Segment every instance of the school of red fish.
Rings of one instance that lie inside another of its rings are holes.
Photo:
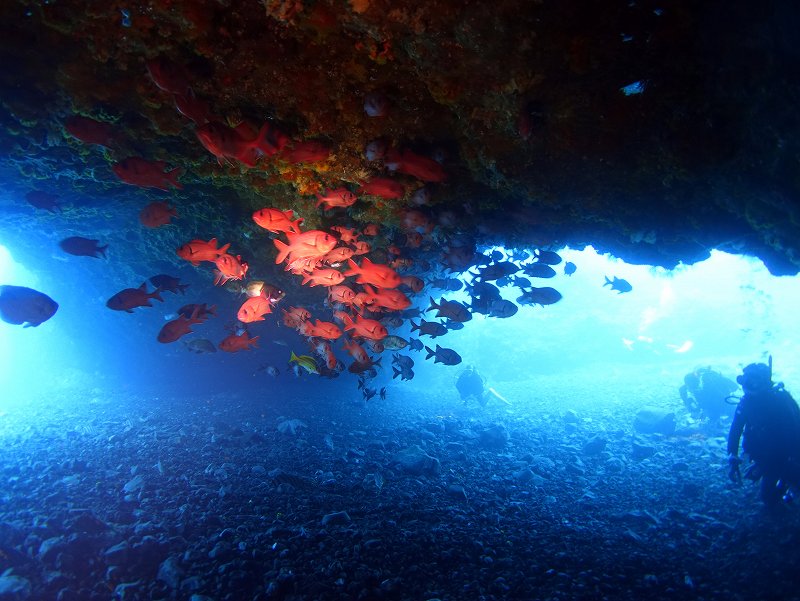
[[[281,207],[265,207],[253,212],[252,221],[270,235],[275,249],[275,264],[299,278],[304,286],[326,288],[326,314],[315,314],[301,306],[291,306],[281,290],[263,281],[246,281],[249,263],[225,241],[192,239],[176,249],[177,256],[193,265],[212,264],[215,285],[241,281],[246,298],[236,313],[238,327],[217,345],[222,351],[235,352],[256,348],[259,336],[249,333],[279,309],[281,323],[307,339],[313,355],[290,355],[295,370],[331,377],[346,369],[336,350],[347,352],[352,359],[346,370],[359,376],[361,385],[380,368],[380,354],[386,350],[427,350],[427,358],[450,366],[462,362],[455,349],[423,346],[419,338],[408,340],[389,333],[410,321],[412,333],[435,338],[470,321],[474,313],[503,318],[516,314],[519,304],[551,305],[562,298],[553,287],[534,287],[520,271],[533,278],[552,278],[562,257],[549,250],[477,253],[474,243],[445,247],[440,264],[452,275],[438,278],[427,261],[414,261],[414,249],[439,242],[429,210],[433,185],[446,185],[448,174],[441,162],[406,148],[390,148],[384,140],[365,141],[365,157],[372,163],[379,161],[387,173],[375,174],[352,191],[346,182],[317,194],[314,209],[348,222],[348,209],[358,202],[394,203],[400,216],[399,230],[381,238],[390,240],[375,254],[373,246],[384,225],[371,223],[353,227],[335,225],[326,229],[303,229],[303,217]],[[208,102],[196,96],[184,69],[163,57],[147,61],[147,73],[157,87],[173,98],[176,110],[194,123],[196,139],[221,164],[253,168],[261,161],[313,164],[326,161],[333,150],[328,144],[313,140],[292,140],[269,121],[257,127],[245,122],[233,127],[212,115]],[[166,191],[182,188],[183,169],[134,155],[114,163],[110,169],[124,184]],[[164,273],[149,279],[155,290],[148,292],[146,284],[122,290],[107,301],[109,309],[130,312],[137,307],[151,307],[151,300],[162,301],[162,292],[183,293],[187,285]],[[179,310],[176,318],[166,323],[155,337],[161,343],[174,343],[217,312],[216,307],[190,303]],[[76,114],[65,121],[65,131],[84,144],[113,147],[119,136],[111,124]],[[448,291],[460,291],[468,274],[469,304],[428,296],[437,321],[426,321],[412,299],[427,287]],[[141,210],[140,221],[145,228],[165,227],[180,215],[166,201],[153,201]],[[74,236],[60,242],[64,251],[77,256],[104,257],[106,248],[97,240]],[[57,197],[36,190],[28,194],[29,204],[52,213],[61,210]],[[364,102],[365,118],[379,118],[389,109],[380,94],[370,94]],[[393,354],[393,377],[413,378],[413,361],[409,355]],[[511,285],[521,290],[516,304],[501,297],[500,288]],[[212,342],[188,346],[197,352],[215,351]],[[563,272],[571,276],[576,267],[568,262]]]

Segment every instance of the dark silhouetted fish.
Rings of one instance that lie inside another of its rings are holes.
[[[490,302],[488,315],[492,317],[505,318],[511,317],[517,313],[518,307],[511,301],[504,299],[501,299]]]
[[[524,272],[531,277],[542,278],[553,278],[556,274],[554,269],[548,265],[543,263],[533,263],[528,265],[524,268]]]
[[[189,284],[181,284],[179,278],[163,274],[159,274],[148,279],[153,285],[162,290],[171,292],[177,294],[179,291],[182,295]]]
[[[550,287],[542,287],[540,288],[534,287],[530,290],[525,292],[521,296],[516,299],[517,303],[525,305],[537,304],[543,306],[553,304],[561,300],[562,296],[558,291]]]
[[[58,196],[42,191],[35,190],[27,193],[25,197],[28,203],[34,207],[48,211],[52,213],[59,212],[63,212],[58,201]]]
[[[184,344],[189,351],[199,354],[211,353],[215,353],[217,350],[214,344],[209,339],[197,338],[190,341],[184,340]]]
[[[7,323],[17,325],[24,324],[24,327],[36,327],[53,316],[58,309],[58,305],[53,299],[41,292],[25,287],[9,285],[1,285],[0,290],[0,318]]]
[[[435,358],[433,363],[442,363],[449,366],[460,364],[462,360],[459,354],[452,349],[440,347],[437,343],[435,350],[430,349],[430,347],[425,347],[427,354],[426,359]]]
[[[611,281],[606,275],[604,286],[610,286],[612,290],[616,290],[620,294],[631,291],[632,287],[630,283],[623,279],[617,277],[615,276]]]
[[[556,253],[552,251],[544,250],[537,250],[535,254],[537,261],[542,264],[553,265],[557,265],[562,262],[562,258]]]
[[[99,241],[78,236],[63,239],[59,244],[64,251],[75,256],[85,256],[97,258],[101,257],[105,258],[105,252],[109,245],[99,246]]]
[[[434,338],[446,334],[447,330],[445,326],[437,322],[428,322],[423,319],[420,319],[420,324],[418,325],[411,321],[411,332],[419,331],[421,335],[428,335]]]

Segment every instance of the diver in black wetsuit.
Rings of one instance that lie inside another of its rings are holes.
[[[473,366],[467,366],[460,375],[456,383],[456,387],[460,394],[461,398],[466,406],[471,398],[478,401],[481,406],[485,405],[487,401],[487,396],[484,389],[485,384],[485,380],[477,371]]]
[[[781,383],[773,384],[771,366],[763,363],[747,365],[736,381],[743,387],[744,394],[736,409],[728,438],[729,476],[734,483],[741,481],[739,466],[742,461],[738,456],[740,439],[743,435],[742,448],[752,462],[744,476],[754,481],[761,479],[761,498],[768,507],[775,507],[782,498],[790,501],[791,495],[789,488],[800,485],[800,409],[791,395],[784,389]]]
[[[704,367],[687,374],[684,378],[684,383],[679,389],[679,393],[687,409],[694,418],[708,419],[708,425],[714,428],[718,427],[721,417],[730,415],[733,406],[727,403],[727,398],[739,388],[735,382],[709,367]]]

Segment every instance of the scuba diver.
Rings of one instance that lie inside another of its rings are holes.
[[[790,501],[792,497],[790,488],[800,485],[800,409],[794,399],[783,387],[782,383],[772,384],[772,362],[770,357],[769,365],[762,363],[754,363],[746,366],[737,381],[742,387],[744,394],[736,409],[728,438],[729,477],[734,482],[741,483],[739,444],[742,437],[742,449],[752,462],[743,476],[754,481],[761,479],[760,496],[767,507],[775,507],[781,500]]]
[[[713,370],[709,366],[695,370],[684,377],[684,383],[679,389],[679,393],[689,413],[695,418],[707,419],[709,427],[718,428],[721,417],[730,415],[732,407],[727,401],[728,397],[738,389],[738,385],[732,380]]]
[[[456,382],[456,387],[460,394],[462,400],[466,406],[470,399],[476,399],[481,406],[485,406],[488,399],[484,389],[485,383],[485,379],[477,371],[474,367],[470,365],[461,373]]]

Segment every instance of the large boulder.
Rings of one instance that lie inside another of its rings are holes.
[[[393,458],[393,462],[398,465],[403,472],[413,475],[435,475],[439,473],[440,469],[440,464],[439,460],[426,454],[419,446],[416,445],[406,448],[398,452]]]
[[[673,412],[667,410],[654,407],[644,407],[637,412],[634,422],[634,428],[638,433],[645,434],[660,434],[668,436],[673,434],[675,430],[676,424],[675,416]]]

